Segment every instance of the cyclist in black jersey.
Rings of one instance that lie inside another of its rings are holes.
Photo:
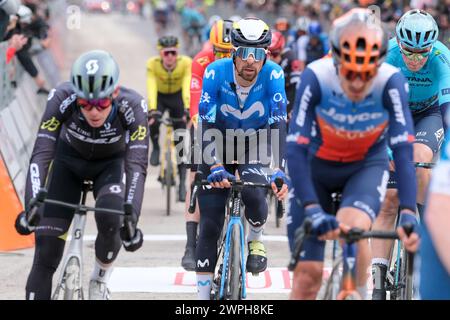
[[[147,107],[145,99],[135,91],[118,85],[119,67],[111,55],[105,51],[95,50],[83,54],[73,63],[70,82],[64,82],[50,92],[47,104],[39,129],[30,162],[26,185],[25,203],[26,209],[30,199],[36,195],[40,187],[46,186],[48,190],[48,198],[75,204],[79,203],[83,181],[92,179],[96,207],[121,210],[125,201],[131,202],[133,206],[133,221],[136,227],[141,208],[148,161],[148,147],[149,143],[147,117]],[[46,204],[41,207],[39,223],[34,227],[22,222],[26,219],[19,219],[26,213],[21,213],[16,221],[16,228],[20,234],[28,234],[35,231],[36,247],[33,264],[26,286],[26,299],[50,299],[53,275],[57,268],[63,255],[66,235],[74,214],[74,210]],[[107,283],[112,271],[112,264],[116,258],[122,243],[127,251],[136,251],[143,243],[143,234],[137,227],[134,237],[127,240],[123,229],[123,216],[108,214],[100,211],[95,214],[98,232],[95,244],[96,261],[89,288],[89,299],[107,299],[109,295]]]

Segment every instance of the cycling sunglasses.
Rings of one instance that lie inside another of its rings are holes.
[[[216,58],[220,59],[224,58],[228,58],[231,57],[231,51],[222,51],[214,49],[214,54]]]
[[[179,53],[175,50],[165,50],[164,52],[163,50],[163,55],[166,57],[170,55],[174,55],[175,56]]]
[[[99,111],[105,110],[105,109],[109,108],[112,103],[112,100],[109,96],[108,98],[94,99],[86,99],[78,98],[77,100],[77,104],[82,108],[87,111],[91,111],[94,107]]]
[[[402,47],[404,46],[401,44],[399,44],[399,47],[402,54],[407,58],[411,60],[419,61],[429,56],[432,50],[432,47],[424,51],[417,52],[409,51],[411,50],[406,47]]]
[[[363,72],[356,72],[351,70],[343,69],[345,68],[340,68],[340,74],[344,76],[346,80],[351,81],[353,81],[358,78],[365,82],[369,81],[375,77],[377,73],[376,71],[374,72],[369,71]]]
[[[262,60],[266,58],[267,52],[267,50],[263,48],[247,47],[238,47],[235,52],[235,55],[239,57],[244,61],[248,59],[251,54],[256,62],[257,62]]]
[[[281,51],[274,51],[272,52],[271,50],[270,55],[275,58],[281,55]]]

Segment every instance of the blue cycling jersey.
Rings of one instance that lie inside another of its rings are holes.
[[[339,78],[332,59],[324,58],[309,64],[302,74],[300,84],[296,97],[296,101],[287,139],[287,152],[290,157],[303,161],[307,150],[316,157],[325,160],[338,163],[348,163],[364,160],[370,155],[385,149],[387,139],[390,146],[394,151],[394,159],[399,168],[396,173],[402,185],[399,189],[399,196],[402,208],[415,208],[415,190],[414,169],[412,165],[404,165],[401,161],[407,161],[412,155],[413,127],[412,118],[407,105],[407,87],[405,78],[397,69],[386,63],[382,64],[367,96],[361,102],[353,102],[348,99],[341,87]],[[303,166],[294,172],[290,172],[296,195],[303,203],[317,202],[317,197],[311,183],[306,178],[308,173],[302,171]],[[389,135],[386,139],[386,130]]]
[[[450,275],[437,253],[433,241],[426,224],[426,219],[424,219],[421,235],[420,260],[420,295],[422,299],[450,299]],[[450,196],[450,142],[450,132],[447,132],[446,138],[443,146],[441,149],[441,159],[434,171],[430,187],[431,193],[441,193]],[[450,121],[450,112],[447,112],[447,125]]]
[[[437,40],[428,59],[428,60],[421,70],[413,72],[408,69],[404,61],[396,38],[392,38],[389,42],[388,52],[386,62],[400,69],[407,79],[410,87],[409,96],[409,107],[413,113],[422,111],[436,104],[440,106],[450,102],[450,50],[443,44]]]
[[[280,167],[284,167],[284,148],[286,131],[285,126],[287,116],[286,111],[287,100],[285,90],[284,72],[282,68],[274,62],[267,60],[260,71],[244,103],[242,104],[236,91],[236,85],[234,75],[234,64],[232,58],[224,58],[211,63],[204,72],[201,98],[199,104],[199,120],[204,128],[211,127],[218,129],[223,133],[228,129],[241,129],[245,131],[252,129],[256,130],[266,128],[279,129],[279,149],[275,157],[279,158]]]

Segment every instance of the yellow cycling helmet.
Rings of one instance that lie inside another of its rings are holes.
[[[226,50],[232,50],[231,37],[231,31],[233,27],[233,22],[230,20],[218,20],[212,25],[210,32],[210,42],[214,47]]]

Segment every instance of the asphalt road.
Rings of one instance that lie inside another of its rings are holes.
[[[184,203],[173,203],[173,213],[169,216],[165,216],[165,206],[164,193],[156,179],[157,169],[149,166],[143,206],[139,225],[146,237],[143,247],[135,253],[129,253],[122,250],[116,262],[110,285],[113,299],[196,299],[195,272],[185,272],[180,266],[180,261],[184,251],[185,241]],[[66,49],[66,66],[63,72],[63,79],[68,79],[69,69],[72,61],[82,52],[93,49],[102,49],[110,51],[119,63],[121,71],[120,80],[121,84],[134,89],[146,97],[145,63],[149,56],[156,54],[156,37],[152,21],[143,20],[135,16],[123,16],[119,14],[104,15],[100,14],[87,15],[83,14],[81,18],[81,29],[66,31],[65,37]],[[289,254],[284,220],[280,228],[276,228],[274,218],[270,217],[265,231],[269,270],[255,278],[250,277],[248,285],[249,289],[248,299],[288,299],[290,284],[290,275],[286,270]],[[24,289],[33,258],[34,248],[0,254],[0,263],[2,271],[0,275],[0,299],[22,299],[26,296]],[[84,272],[85,294],[87,294],[88,283],[94,260],[93,240],[96,233],[95,221],[89,216],[85,232],[86,240],[84,246]],[[181,37],[181,29],[174,23],[169,31]],[[54,284],[59,274],[59,268],[54,278]]]

